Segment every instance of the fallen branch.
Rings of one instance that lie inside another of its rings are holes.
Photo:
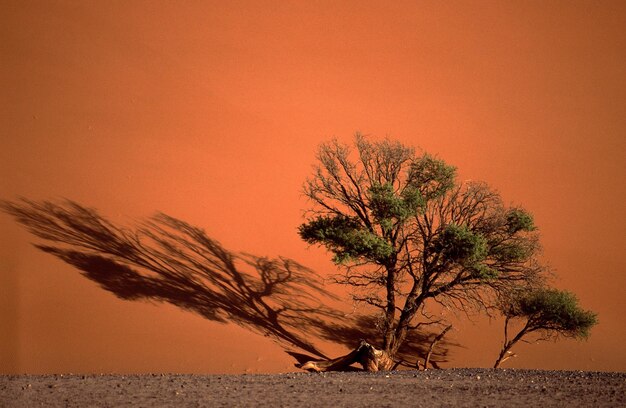
[[[316,372],[339,371],[346,371],[352,369],[351,365],[358,362],[363,368],[363,370],[373,372],[390,370],[394,362],[385,351],[376,349],[376,348],[362,339],[359,346],[346,355],[338,357],[334,359],[309,361],[302,364],[296,364],[297,367],[307,371]]]

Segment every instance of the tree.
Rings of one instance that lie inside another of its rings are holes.
[[[544,287],[533,290],[515,292],[506,298],[501,304],[500,309],[505,318],[503,347],[494,365],[496,369],[507,359],[512,347],[523,338],[532,333],[541,333],[540,341],[561,336],[579,339],[588,338],[590,329],[597,323],[597,317],[595,313],[581,308],[575,295],[569,292]],[[512,320],[522,321],[522,328],[512,339],[508,338],[509,326]]]
[[[455,179],[455,168],[428,154],[417,155],[414,149],[390,140],[372,142],[357,134],[353,149],[335,140],[320,145],[314,174],[305,183],[304,192],[312,204],[306,215],[306,222],[299,227],[299,235],[308,243],[325,247],[332,253],[334,262],[344,267],[342,274],[336,277],[336,283],[351,286],[354,300],[364,303],[379,311],[378,338],[368,339],[372,344],[360,345],[350,358],[311,362],[305,368],[321,371],[338,368],[354,362],[361,362],[367,370],[387,370],[393,367],[398,351],[411,331],[417,327],[417,317],[426,314],[427,303],[431,301],[466,312],[491,307],[498,293],[534,285],[541,280],[543,268],[535,259],[539,246],[532,216],[521,208],[504,206],[500,197],[484,183],[474,182],[458,183]]]

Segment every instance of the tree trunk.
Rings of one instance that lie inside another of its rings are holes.
[[[530,321],[524,327],[512,340],[508,341],[508,326],[510,319],[508,316],[505,321],[504,332],[504,340],[503,347],[494,365],[494,368],[499,368],[500,364],[515,355],[514,354],[506,355],[510,353],[510,349],[526,334],[533,330],[529,329]]]
[[[395,342],[395,329],[393,324],[395,320],[396,307],[395,304],[395,282],[396,278],[395,261],[386,267],[387,272],[386,281],[387,303],[386,307],[384,325],[383,347],[385,351],[389,352]]]
[[[362,340],[358,347],[346,355],[338,357],[334,359],[324,360],[309,361],[302,364],[296,364],[296,366],[304,370],[315,372],[340,371],[346,371],[350,370],[350,366],[355,363],[359,363],[365,371],[373,372],[390,370],[393,366],[393,360],[389,354],[383,350],[376,349],[375,347],[363,340]]]
[[[512,357],[514,357],[517,355],[511,353],[508,349],[506,350],[503,349],[500,354],[494,365],[494,368],[499,368],[500,364]]]
[[[505,342],[497,359],[494,364],[494,369],[499,367],[508,357],[506,357],[507,354],[512,347],[513,346],[513,342]]]

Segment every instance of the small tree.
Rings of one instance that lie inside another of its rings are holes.
[[[515,292],[501,302],[500,309],[505,317],[503,347],[493,367],[498,368],[502,362],[506,360],[511,348],[519,341],[532,333],[540,333],[539,341],[561,336],[578,339],[588,338],[591,327],[597,324],[597,317],[595,313],[581,308],[575,295],[569,292],[545,287],[533,290]],[[522,321],[522,328],[513,338],[509,339],[509,325],[513,320]]]
[[[354,299],[379,310],[379,338],[369,339],[377,346],[365,347],[362,343],[353,358],[307,364],[306,368],[318,370],[336,369],[348,362],[360,361],[368,370],[387,370],[391,368],[395,357],[410,332],[416,328],[415,319],[429,300],[464,311],[470,308],[484,308],[491,304],[495,294],[528,285],[538,280],[543,269],[534,258],[539,247],[531,215],[520,208],[505,208],[498,194],[483,183],[456,183],[455,168],[428,154],[417,155],[412,148],[388,140],[372,142],[357,134],[354,151],[335,140],[321,145],[318,154],[318,163],[313,175],[305,184],[304,192],[312,204],[307,214],[307,221],[299,227],[299,234],[306,242],[323,246],[333,253],[333,261],[344,267],[344,274],[336,278],[337,283],[352,286]]]

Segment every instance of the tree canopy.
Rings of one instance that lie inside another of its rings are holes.
[[[578,304],[578,299],[573,293],[550,288],[541,288],[536,290],[524,292],[512,297],[507,303],[503,312],[506,317],[511,318],[525,319],[527,322],[524,328],[525,332],[542,331],[549,335],[559,335],[576,338],[587,338],[591,327],[597,323],[597,317],[595,313],[582,309]]]

